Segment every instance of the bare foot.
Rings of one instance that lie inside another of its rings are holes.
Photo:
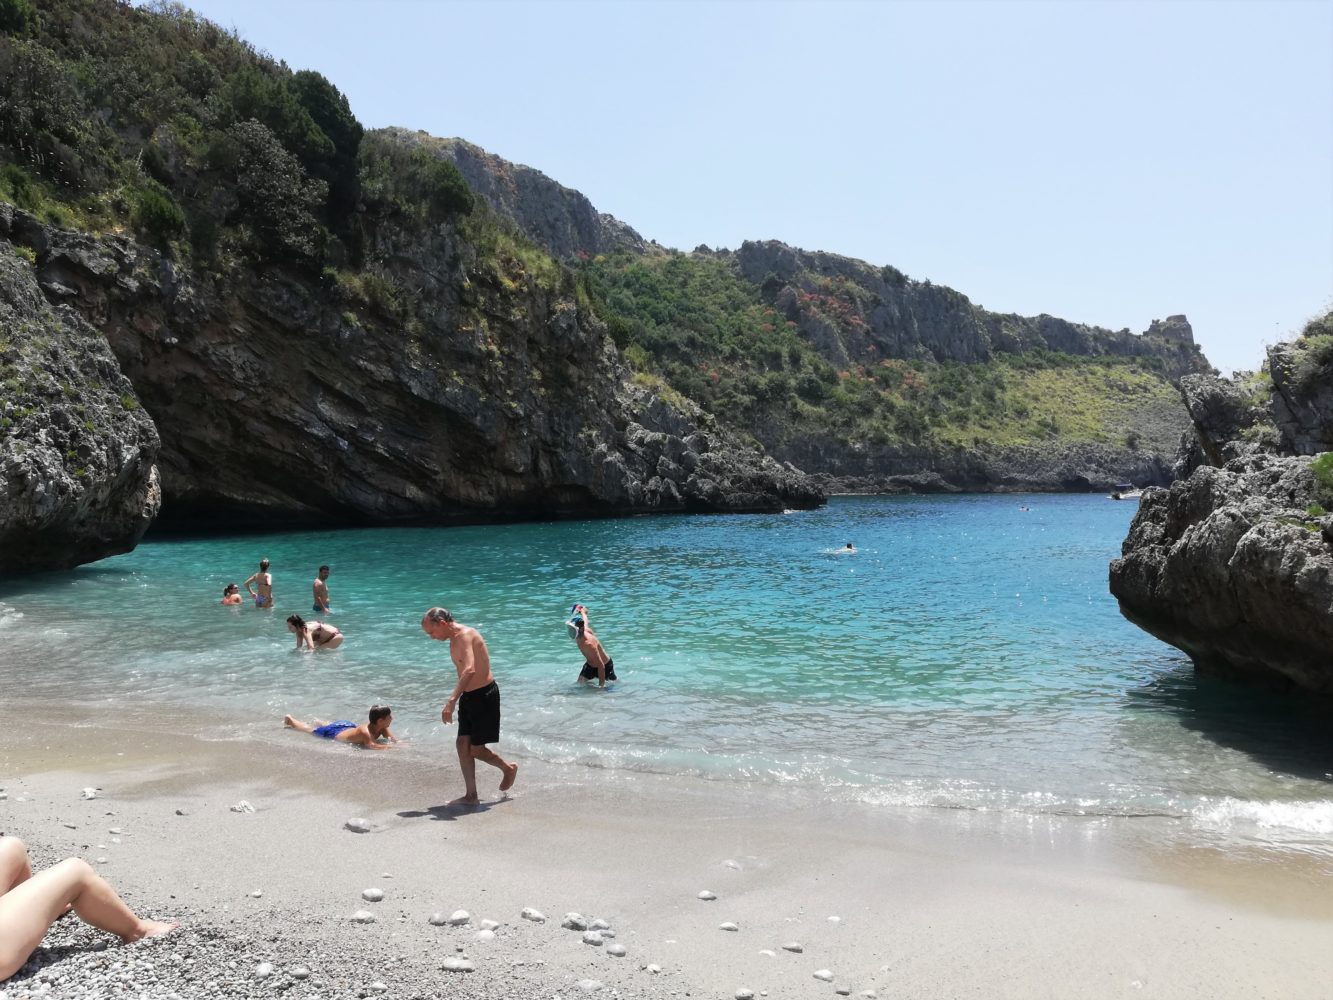
[[[465,795],[449,802],[448,806],[474,806],[479,804],[479,796],[475,795]]]
[[[159,936],[170,932],[178,927],[178,923],[147,920],[140,920],[139,925],[134,934],[122,936],[122,942],[129,943],[142,939]]]
[[[291,728],[295,728],[295,721],[293,717],[289,714],[284,716],[284,726]]]
[[[519,765],[515,763],[509,765],[499,787],[500,791],[506,791],[510,789],[515,782]]]

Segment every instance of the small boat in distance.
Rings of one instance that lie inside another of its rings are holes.
[[[1115,484],[1111,493],[1108,498],[1114,500],[1137,500],[1141,498],[1143,493],[1142,489],[1135,487],[1132,483],[1127,482]]]

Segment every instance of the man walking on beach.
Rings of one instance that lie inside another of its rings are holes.
[[[313,605],[312,610],[317,613],[327,614],[331,612],[329,594],[326,582],[330,572],[329,566],[323,565],[319,567],[317,576],[313,583]]]
[[[473,628],[457,623],[447,609],[436,607],[428,610],[422,618],[422,629],[433,639],[449,642],[451,655],[458,677],[454,690],[441,710],[443,724],[450,724],[457,707],[459,730],[456,747],[465,784],[465,795],[449,804],[475,805],[479,802],[475,773],[475,761],[480,760],[501,770],[504,774],[499,791],[507,791],[515,782],[518,765],[508,763],[484,745],[498,742],[500,725],[500,698],[498,686],[492,676],[488,649],[479,632]]]

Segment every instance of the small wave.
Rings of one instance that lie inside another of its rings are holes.
[[[1248,801],[1228,797],[1216,800],[1204,800],[1192,813],[1191,818],[1200,827],[1218,832],[1257,833],[1267,836],[1295,834],[1333,836],[1333,801],[1298,800],[1290,801]]]
[[[0,602],[0,629],[10,627],[16,624],[24,617],[24,613],[18,610],[13,606]]]

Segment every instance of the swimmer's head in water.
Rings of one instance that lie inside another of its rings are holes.
[[[305,628],[305,621],[298,615],[294,614],[288,617],[287,622],[289,630],[298,632]]]
[[[227,584],[224,588],[224,596],[229,596],[230,594],[239,592],[239,586],[235,582]]]
[[[435,624],[446,623],[451,623],[455,621],[454,617],[448,609],[437,607],[433,607],[426,612],[425,619]]]
[[[267,572],[270,566],[270,562],[267,558],[263,558],[260,562],[259,567],[261,572]]]
[[[376,723],[383,719],[387,719],[391,718],[392,710],[390,706],[383,706],[377,705],[371,707],[369,711],[369,722],[372,724]]]

